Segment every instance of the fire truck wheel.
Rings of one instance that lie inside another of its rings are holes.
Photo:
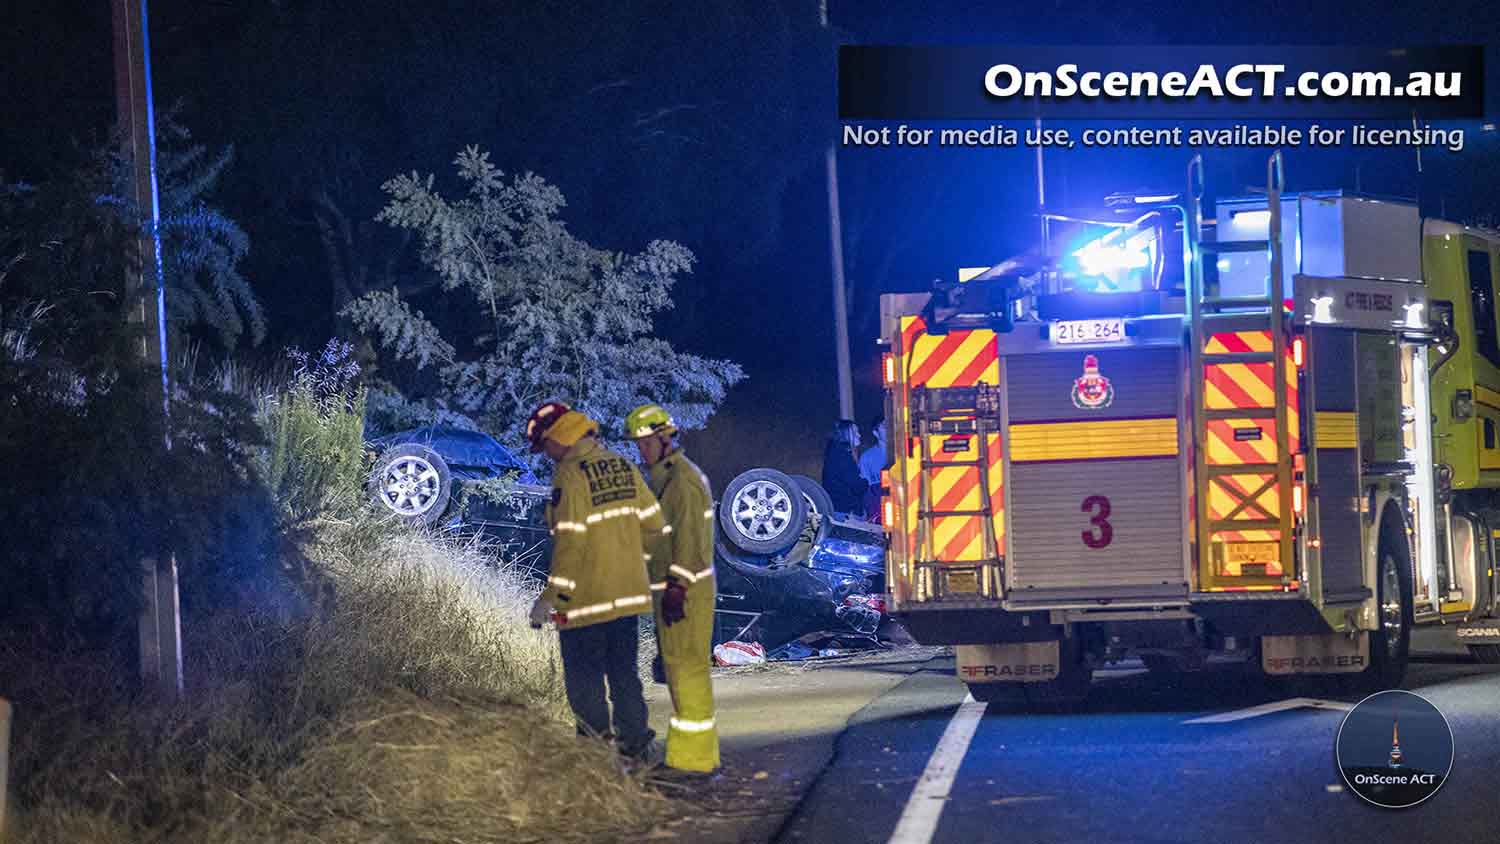
[[[1399,517],[1389,516],[1383,520],[1377,563],[1377,629],[1369,633],[1370,668],[1349,678],[1355,692],[1368,693],[1398,687],[1404,679],[1409,659],[1410,637],[1413,622],[1412,591],[1404,539],[1398,537],[1394,528],[1386,525],[1400,525]]]
[[[772,555],[787,549],[797,541],[807,520],[808,505],[797,483],[784,473],[772,469],[759,468],[746,471],[732,480],[726,488],[719,504],[719,520],[721,532],[729,545],[751,554]]]
[[[1500,664],[1500,645],[1491,645],[1469,645],[1468,649],[1470,653],[1477,662],[1488,664]]]

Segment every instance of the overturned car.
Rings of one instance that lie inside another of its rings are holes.
[[[549,536],[543,515],[550,489],[542,484],[528,465],[488,434],[449,426],[429,426],[403,431],[368,441],[367,448],[376,455],[367,483],[368,494],[374,507],[411,523],[479,533],[498,544],[497,551],[507,559],[544,575],[548,557]]]
[[[762,640],[774,641],[814,627],[847,627],[873,636],[882,621],[885,537],[881,527],[854,516],[834,512],[829,494],[813,479],[759,467],[740,474],[727,485],[717,505],[718,527],[715,538],[720,611],[749,618],[767,613],[755,635]]]
[[[819,627],[846,629],[873,636],[882,621],[885,537],[880,526],[834,511],[828,493],[813,479],[759,467],[740,474],[727,485],[718,503],[715,551],[718,580],[721,639],[753,636],[764,642],[789,638]],[[427,426],[380,437],[367,443],[375,457],[367,488],[372,505],[399,518],[439,528],[476,533],[496,542],[502,555],[544,577],[550,544],[543,514],[549,491],[524,462],[488,434],[447,426]]]

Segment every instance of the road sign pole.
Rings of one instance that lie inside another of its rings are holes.
[[[4,699],[0,697],[0,842],[5,841],[5,830],[7,813],[9,738],[10,740],[11,705]]]

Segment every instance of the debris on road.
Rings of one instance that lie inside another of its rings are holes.
[[[738,641],[731,641],[716,646],[713,650],[715,664],[721,667],[749,665],[764,663],[767,659],[765,647],[758,643],[750,643]]]
[[[767,652],[767,661],[796,661],[812,659],[842,657],[865,651],[882,650],[889,647],[874,636],[872,627],[871,633],[821,630],[805,634]]]

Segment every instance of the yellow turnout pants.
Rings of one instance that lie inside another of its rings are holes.
[[[666,766],[689,771],[708,772],[718,768],[720,761],[710,669],[716,591],[715,578],[708,576],[687,587],[684,619],[668,627],[661,619],[658,600],[657,625],[661,653],[674,710],[667,737]]]

